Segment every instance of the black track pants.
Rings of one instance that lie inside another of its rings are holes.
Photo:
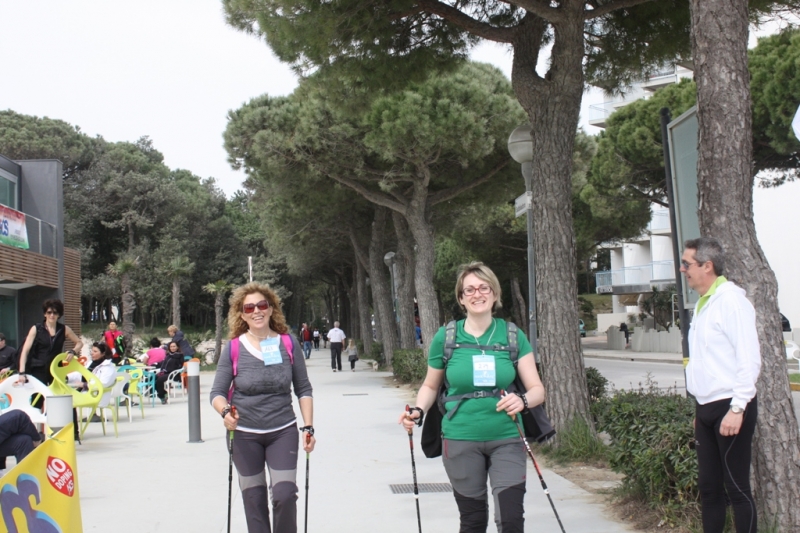
[[[296,476],[299,442],[298,426],[293,425],[278,431],[264,434],[257,434],[238,431],[234,432],[233,449],[233,460],[237,469],[247,525],[249,533],[297,533],[297,493]],[[273,527],[270,529],[270,515],[268,501],[268,490],[272,492]],[[265,463],[269,471],[270,477],[269,487],[266,480]]]
[[[734,436],[720,436],[720,424],[730,407],[730,398],[696,406],[696,421],[695,434],[699,473],[698,482],[701,499],[703,533],[722,533],[724,527],[727,501],[729,500],[734,512],[735,533],[755,533],[757,529],[757,512],[750,485],[751,446],[757,418],[757,398],[753,398],[746,408],[739,434]]]
[[[524,515],[523,502],[525,493],[526,471],[526,455],[522,442],[517,438],[483,442],[461,441],[445,439],[443,443],[443,463],[453,488],[460,515],[460,526],[459,533],[486,533],[488,524],[487,476],[490,483],[495,506],[495,521],[498,533],[524,533]]]
[[[331,352],[331,365],[334,370],[338,369],[338,372],[342,370],[341,356],[343,347],[343,342],[332,342],[330,346]]]

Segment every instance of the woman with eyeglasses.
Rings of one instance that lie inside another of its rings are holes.
[[[442,460],[453,489],[460,516],[460,533],[486,533],[488,525],[487,476],[491,486],[497,530],[506,533],[522,533],[524,529],[523,501],[526,490],[526,454],[511,416],[544,402],[545,392],[537,371],[531,345],[521,329],[517,331],[518,361],[516,372],[508,351],[492,349],[499,346],[509,346],[506,320],[492,316],[502,306],[500,284],[494,273],[484,263],[474,262],[460,267],[455,288],[456,297],[467,318],[455,323],[455,339],[446,343],[446,328],[441,328],[432,339],[429,353],[427,374],[418,394],[414,408],[401,414],[399,422],[410,432],[415,425],[421,425],[425,412],[435,408],[438,392],[443,382],[447,384],[446,397],[461,397],[444,401],[448,413],[442,420]],[[526,393],[501,396],[500,391],[507,388],[515,379],[518,372]],[[446,364],[444,355],[446,346],[453,352]]]
[[[27,375],[33,376],[46,385],[50,385],[54,379],[50,372],[50,366],[54,358],[63,351],[64,343],[67,339],[74,343],[74,348],[67,351],[66,361],[69,362],[76,353],[80,353],[83,343],[70,327],[58,322],[64,311],[64,306],[60,299],[48,299],[42,305],[44,320],[30,329],[20,354],[19,369],[20,381],[27,382]]]
[[[231,340],[223,347],[210,397],[212,406],[221,415],[225,429],[232,433],[232,456],[238,472],[247,525],[249,533],[297,532],[297,464],[300,436],[291,397],[292,393],[297,397],[304,426],[299,428],[303,437],[302,447],[307,454],[315,448],[312,389],[308,376],[302,349],[297,339],[291,336],[281,309],[279,297],[265,284],[253,282],[235,289],[231,297],[228,317]],[[269,487],[272,494],[272,529],[268,503]],[[270,473],[269,486],[266,478],[265,463]]]

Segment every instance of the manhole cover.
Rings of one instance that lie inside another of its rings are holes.
[[[452,486],[448,483],[422,483],[417,485],[419,493],[441,493],[452,492]],[[389,484],[390,488],[393,494],[414,494],[414,488],[413,484]]]

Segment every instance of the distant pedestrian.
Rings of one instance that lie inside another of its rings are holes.
[[[313,340],[316,351],[319,351],[320,338],[320,334],[319,329],[315,327],[313,331]]]
[[[698,481],[703,529],[704,533],[722,533],[726,520],[726,506],[730,503],[734,516],[734,528],[737,533],[755,533],[758,522],[756,508],[750,485],[751,448],[758,412],[756,383],[760,373],[761,359],[754,307],[747,298],[744,290],[724,277],[725,252],[719,242],[711,237],[686,241],[680,269],[690,287],[702,295],[696,304],[689,334],[690,357],[686,372],[686,388],[696,399],[695,436],[698,464]]]
[[[328,347],[328,336],[327,338],[328,330],[324,328],[321,332],[321,337],[323,344],[323,349],[327,349]]]
[[[626,348],[629,343],[629,330],[627,324],[624,322],[622,322],[619,327],[619,331],[623,332],[625,337],[625,340]]]
[[[123,334],[117,327],[116,322],[112,320],[108,324],[107,330],[104,331],[101,335],[105,345],[108,347],[112,355],[112,360],[115,365],[120,365],[125,353],[125,344],[126,340]]]
[[[7,345],[6,336],[0,332],[0,370],[9,369],[15,370],[17,366],[17,349]]]
[[[331,364],[334,372],[342,370],[341,357],[344,341],[346,337],[343,331],[339,327],[340,323],[336,320],[334,323],[334,328],[329,331],[327,336],[329,341],[331,342]]]
[[[357,348],[353,339],[349,339],[349,344],[347,350],[348,359],[350,363],[351,369],[354,373],[355,368],[355,364],[358,359],[358,353]]]
[[[313,336],[307,324],[308,323],[303,323],[301,328],[300,335],[300,340],[302,343],[303,351],[305,359],[309,359],[311,351]]]

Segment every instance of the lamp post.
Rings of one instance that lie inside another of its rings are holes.
[[[383,259],[384,262],[390,271],[390,277],[392,292],[393,309],[394,311],[396,324],[399,323],[398,311],[397,306],[397,299],[395,281],[395,252],[390,251],[386,253]]]
[[[528,335],[536,362],[541,363],[538,349],[536,312],[535,279],[535,264],[533,242],[533,223],[531,182],[532,178],[532,164],[533,156],[532,151],[531,126],[527,124],[517,127],[510,135],[508,141],[508,149],[511,156],[514,160],[522,165],[522,173],[524,178],[526,190],[524,198],[527,215],[527,249],[528,271],[529,301],[529,326]]]

